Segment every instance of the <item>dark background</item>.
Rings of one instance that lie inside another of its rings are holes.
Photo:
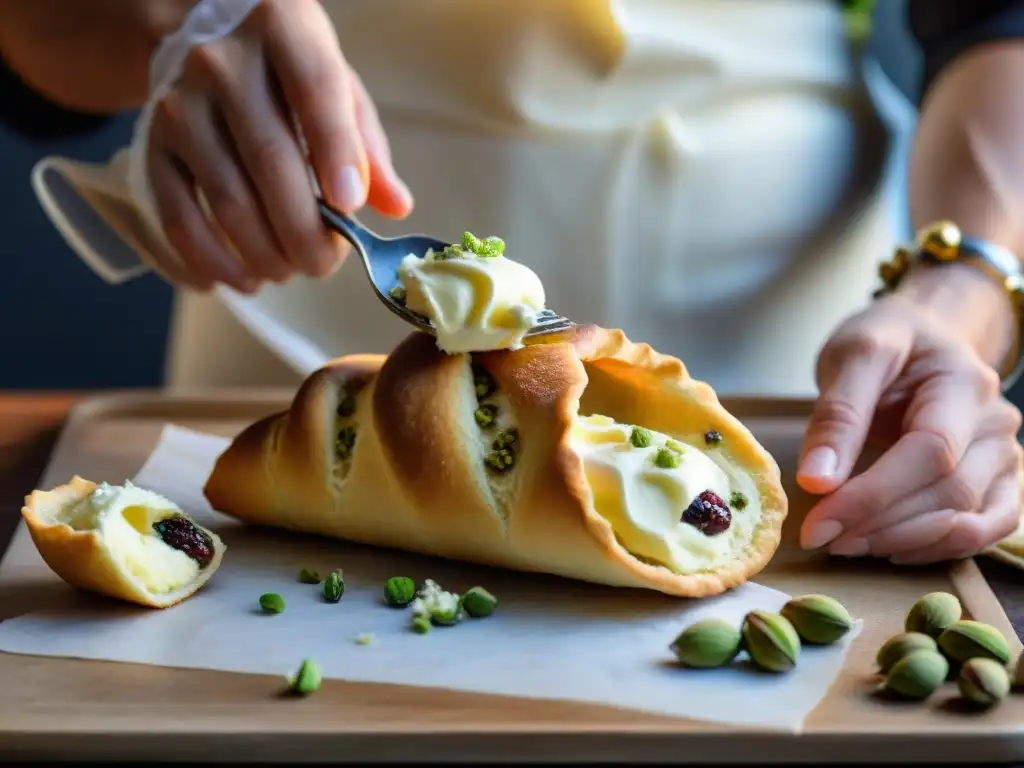
[[[135,113],[105,119],[72,114],[49,105],[22,85],[8,70],[0,71],[0,220],[3,226],[0,268],[0,389],[79,389],[161,386],[172,299],[171,287],[152,275],[115,287],[106,284],[78,259],[46,217],[29,186],[32,165],[44,155],[57,154],[84,160],[103,161],[129,140]],[[920,54],[907,32],[904,0],[877,2],[870,50],[891,80],[912,104],[916,97]],[[1010,397],[1019,404],[1024,397],[1024,385],[1015,388]]]

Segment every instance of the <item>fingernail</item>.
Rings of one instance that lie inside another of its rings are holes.
[[[867,540],[863,538],[856,538],[837,542],[829,548],[830,554],[838,556],[851,557],[859,557],[867,554],[870,548]]]
[[[838,466],[838,456],[832,448],[826,447],[816,447],[807,454],[800,466],[801,474],[825,478],[831,477],[836,473]]]
[[[840,535],[843,531],[843,527],[838,521],[832,520],[825,520],[813,528],[808,538],[806,548],[811,549],[818,549],[832,541]]]
[[[334,203],[346,212],[353,212],[364,204],[367,193],[366,187],[363,181],[362,175],[357,167],[350,165],[346,165],[341,168],[336,177],[333,192]]]

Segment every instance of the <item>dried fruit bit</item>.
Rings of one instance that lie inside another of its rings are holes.
[[[926,595],[916,602],[907,615],[905,622],[905,629],[909,632],[919,632],[937,638],[948,627],[960,620],[962,613],[962,607],[956,596],[945,592],[934,592]]]
[[[886,641],[879,650],[876,656],[876,661],[882,674],[888,674],[895,663],[910,653],[916,650],[927,650],[938,653],[938,645],[932,637],[918,632],[906,632],[895,636]]]
[[[494,393],[496,389],[495,381],[488,371],[475,363],[472,367],[475,394],[478,400],[482,400]]]
[[[753,662],[766,671],[779,672],[787,672],[795,666],[800,655],[801,645],[799,636],[792,624],[785,618],[780,615],[764,611],[751,611],[744,619],[742,630],[743,644]]]
[[[261,608],[265,613],[272,614],[279,614],[285,610],[285,601],[278,593],[266,593],[260,596],[259,601]]]
[[[340,601],[345,591],[345,584],[343,578],[343,572],[339,569],[331,573],[324,582],[323,589],[323,593],[325,600],[332,603],[336,603]]]
[[[667,448],[663,447],[658,449],[654,457],[654,462],[657,467],[665,469],[674,469],[680,466],[682,459],[681,454]]]
[[[1010,654],[1008,645],[1002,634],[992,626],[977,621],[961,620],[945,629],[938,639],[938,646],[951,661],[964,663],[973,658],[990,658],[1004,665],[1009,664]]]
[[[913,699],[924,699],[934,693],[945,680],[949,671],[949,663],[939,652],[923,649],[910,652],[893,665],[888,675],[884,686],[885,690]]]
[[[319,689],[322,681],[321,674],[318,667],[314,661],[310,659],[305,659],[301,663],[298,669],[293,675],[288,678],[289,687],[291,691],[299,695],[308,695]]]
[[[702,532],[709,536],[717,535],[729,529],[731,522],[731,512],[722,499],[711,491],[707,489],[695,498],[682,514],[680,521],[692,525]]]
[[[391,577],[386,581],[384,593],[386,604],[393,606],[405,606],[412,602],[416,595],[416,590],[414,581],[410,578],[406,577]]]
[[[649,447],[653,441],[653,436],[650,430],[640,427],[633,427],[630,436],[630,442],[634,447],[641,448]]]
[[[336,412],[339,417],[346,418],[353,415],[356,407],[354,398],[346,393],[340,398],[336,411]]]
[[[747,505],[748,501],[745,495],[739,491],[735,491],[730,495],[730,499],[729,503],[732,508],[739,510],[743,510]]]
[[[388,294],[397,304],[405,305],[407,298],[407,293],[405,288],[401,286],[394,286],[389,290]]]
[[[712,618],[696,622],[683,630],[670,647],[680,663],[687,667],[700,668],[711,668],[724,666],[732,662],[739,652],[742,638],[741,633],[737,628],[722,619]]]
[[[710,446],[716,446],[721,443],[722,439],[723,439],[721,433],[716,430],[710,430],[704,433],[704,437],[705,443]]]
[[[183,516],[175,516],[162,519],[153,523],[153,527],[165,544],[172,548],[180,551],[198,563],[201,569],[207,567],[213,559],[214,553],[214,546],[212,538],[192,522]]]
[[[496,419],[498,411],[497,405],[489,404],[482,404],[474,411],[474,418],[478,426],[482,428],[487,428],[493,425]]]
[[[853,627],[853,619],[843,605],[833,598],[823,595],[811,594],[794,598],[787,602],[780,612],[783,617],[789,620],[802,640],[809,643],[824,645],[835,643]]]
[[[369,645],[375,640],[375,636],[371,633],[364,633],[356,636],[355,643],[359,645]]]
[[[411,629],[418,634],[425,634],[430,631],[431,625],[429,618],[419,615],[414,615],[411,622]]]
[[[470,617],[477,618],[483,618],[492,615],[498,606],[498,601],[491,593],[482,587],[478,586],[474,586],[461,596],[461,606]]]
[[[1010,679],[1005,667],[996,661],[986,658],[973,658],[964,663],[961,667],[957,682],[962,696],[973,703],[985,707],[993,705],[1007,696],[1010,690]]]
[[[339,430],[335,444],[336,455],[342,459],[346,459],[351,456],[356,438],[356,432],[354,427],[350,426],[346,426]]]
[[[322,580],[318,572],[311,569],[304,568],[300,571],[299,578],[299,582],[306,584],[319,584]]]

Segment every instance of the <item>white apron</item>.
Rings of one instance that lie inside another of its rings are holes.
[[[365,211],[359,218],[382,233],[425,232],[455,240],[463,230],[505,238],[509,257],[533,267],[545,284],[549,306],[575,320],[622,328],[629,337],[681,358],[694,375],[726,394],[812,395],[814,356],[834,325],[866,304],[875,283],[875,265],[894,245],[894,214],[885,175],[891,140],[869,97],[834,0],[347,0],[325,0],[344,50],[374,99],[392,145],[395,164],[416,198],[416,209],[405,222],[391,222]],[[167,367],[169,386],[293,384],[328,357],[355,352],[387,352],[409,329],[377,304],[356,257],[332,277],[319,282],[300,277],[247,299],[224,289],[212,297],[178,293]]]

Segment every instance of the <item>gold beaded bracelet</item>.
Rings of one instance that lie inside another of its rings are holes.
[[[1024,371],[1024,276],[1019,259],[1007,249],[979,238],[963,237],[957,224],[947,221],[939,221],[922,228],[917,234],[912,246],[897,246],[892,259],[879,264],[878,273],[883,285],[875,294],[876,298],[896,289],[914,261],[919,259],[934,264],[962,263],[974,266],[998,282],[1007,292],[1015,315],[1017,331],[1010,351],[999,373],[1004,391],[1014,384]]]

